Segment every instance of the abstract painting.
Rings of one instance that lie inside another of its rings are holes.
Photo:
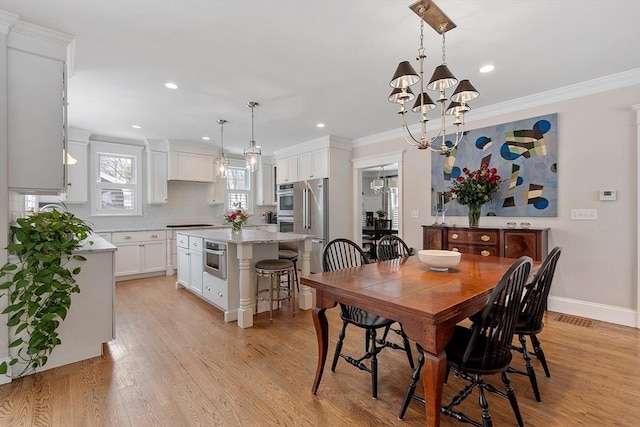
[[[557,217],[557,156],[558,150],[557,113],[465,132],[457,147],[445,156],[432,152],[432,215],[444,204],[447,216],[467,216],[467,207],[459,204],[451,197],[450,188],[453,180],[462,174],[463,167],[474,171],[485,163],[491,168],[496,168],[501,178],[500,189],[491,202],[482,206],[482,216],[489,215],[512,217]],[[453,137],[447,136],[447,144],[451,146]]]

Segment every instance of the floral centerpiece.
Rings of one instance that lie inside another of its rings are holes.
[[[465,167],[462,171],[464,175],[459,176],[453,181],[453,185],[450,189],[453,197],[462,205],[468,205],[469,226],[478,226],[481,208],[482,204],[489,202],[492,198],[499,188],[500,177],[497,173],[496,168],[489,168],[488,164],[483,163],[480,169],[472,171]]]
[[[247,221],[249,217],[248,213],[241,207],[230,209],[225,211],[223,216],[226,223],[230,224],[233,232],[237,232],[241,231],[242,227]]]

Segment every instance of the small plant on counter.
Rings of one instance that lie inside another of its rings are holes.
[[[231,225],[232,231],[236,232],[240,231],[242,227],[248,220],[249,216],[247,212],[241,207],[230,209],[225,211],[223,216],[226,223]]]
[[[71,294],[81,292],[74,277],[80,273],[80,267],[71,268],[66,266],[71,260],[85,261],[84,257],[73,253],[89,235],[92,230],[88,224],[71,213],[54,210],[49,212],[40,212],[29,217],[17,219],[17,225],[10,226],[11,240],[6,249],[17,259],[8,261],[0,270],[0,292],[8,294],[8,305],[1,313],[9,315],[7,324],[12,330],[12,339],[9,346],[15,353],[8,364],[4,362],[0,364],[0,374],[9,374],[8,365],[14,366],[19,363],[25,366],[17,376],[23,376],[46,364],[49,356],[55,347],[61,343],[56,329],[65,318],[71,305]]]
[[[387,215],[387,211],[383,210],[384,209],[380,209],[376,211],[376,213],[378,216],[378,218],[385,218]]]

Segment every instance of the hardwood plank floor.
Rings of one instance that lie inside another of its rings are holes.
[[[268,312],[257,316],[254,328],[240,330],[235,323],[224,323],[222,313],[187,291],[174,289],[175,277],[159,277],[118,283],[116,290],[116,339],[106,345],[103,356],[35,374],[0,387],[0,426],[7,426],[334,426],[424,426],[425,411],[417,401],[412,402],[403,422],[396,419],[411,372],[403,352],[386,349],[379,356],[379,399],[371,399],[369,375],[340,360],[336,374],[327,369],[317,395],[312,395],[310,390],[315,371],[317,352],[316,339],[310,311],[301,311],[293,318],[287,307],[275,313],[273,325],[268,322]],[[640,330],[550,312],[545,320],[546,328],[540,336],[553,377],[546,378],[538,362],[534,360],[543,402],[536,403],[526,376],[511,375],[526,426],[636,426],[640,417]],[[516,425],[508,401],[490,394],[490,409],[496,426]],[[364,347],[362,332],[348,327],[345,349],[353,354]],[[329,310],[330,346],[334,347],[340,324],[337,310]],[[452,377],[444,390],[446,400],[454,395],[463,383]],[[480,417],[475,393],[462,404],[469,413]],[[442,426],[461,425],[456,421],[444,416]],[[514,354],[519,366],[522,358]]]

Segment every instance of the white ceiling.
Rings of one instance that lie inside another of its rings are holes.
[[[414,60],[419,44],[419,19],[408,7],[414,0],[213,0],[207,1],[171,0],[0,0],[0,9],[20,15],[22,20],[76,36],[73,76],[69,79],[69,125],[121,138],[163,138],[200,141],[203,135],[211,136],[210,144],[220,145],[218,118],[230,121],[225,127],[225,148],[240,154],[251,138],[251,114],[245,102],[253,100],[262,104],[255,112],[255,138],[265,154],[328,134],[354,139],[400,128],[396,106],[386,101],[390,90],[388,83],[399,61]],[[458,79],[469,78],[482,95],[471,103],[473,110],[498,103],[633,69],[640,69],[640,0],[438,0],[438,5],[459,27],[447,33],[447,63]],[[441,58],[441,38],[430,27],[425,26],[425,47],[427,51],[427,78]],[[478,67],[491,62],[497,67],[491,74],[479,74]],[[181,88],[174,92],[163,87],[165,81],[175,81]],[[139,131],[129,127],[135,123],[144,126]],[[323,130],[314,126],[319,122],[327,123]]]

